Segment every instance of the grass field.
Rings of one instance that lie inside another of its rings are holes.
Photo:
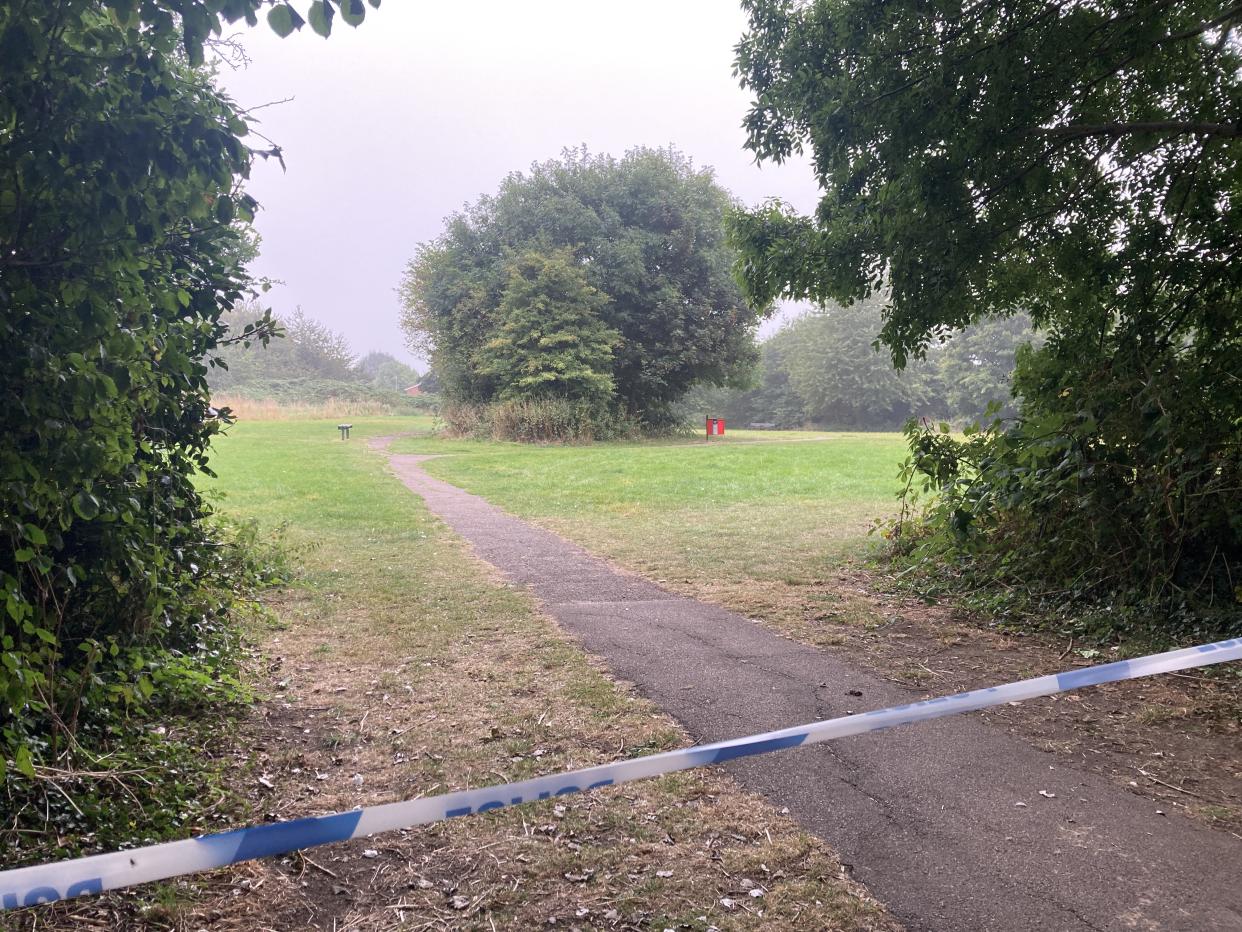
[[[450,454],[425,464],[430,473],[482,496],[515,514],[533,520],[622,565],[683,591],[794,626],[811,640],[833,641],[831,634],[806,630],[807,620],[817,612],[816,601],[833,603],[838,619],[862,611],[812,587],[876,545],[867,532],[876,519],[894,514],[897,507],[897,468],[907,449],[900,434],[822,434],[791,432],[739,432],[727,443],[695,441],[574,447],[536,447],[410,437],[396,442],[395,451]]]
[[[254,816],[292,817],[531,776],[686,744],[689,738],[660,711],[608,678],[539,613],[525,593],[499,583],[387,470],[383,456],[366,450],[367,437],[428,428],[426,418],[353,418],[354,438],[342,443],[332,421],[249,422],[237,425],[219,442],[214,460],[221,511],[282,534],[300,570],[292,586],[272,603],[279,623],[255,634],[266,660],[258,678],[269,697],[238,735],[237,789],[252,797]],[[314,918],[320,928],[387,928],[403,920],[414,927],[529,928],[550,923],[607,928],[888,928],[887,919],[845,880],[832,854],[769,806],[715,772],[696,772],[306,853],[308,857],[241,865],[194,896],[179,918],[220,928],[303,928]],[[236,895],[259,884],[262,896]]]

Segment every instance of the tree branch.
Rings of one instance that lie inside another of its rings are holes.
[[[1056,127],[1036,127],[1029,131],[1037,135],[1076,138],[1098,136],[1119,137],[1128,135],[1151,134],[1214,136],[1225,138],[1242,138],[1242,124],[1212,123],[1180,121],[1153,121],[1147,122],[1100,124],[1073,124]]]
[[[1214,19],[1204,22],[1184,31],[1167,36],[1159,40],[1159,44],[1192,38],[1223,25],[1227,33],[1236,25],[1234,21],[1242,17],[1242,4],[1236,4]]]

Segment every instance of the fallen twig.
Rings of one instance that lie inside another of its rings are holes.
[[[1201,800],[1207,800],[1203,796],[1183,788],[1164,781],[1157,778],[1140,768],[1135,768],[1139,773],[1148,779],[1158,784]]]
[[[303,853],[301,853],[301,856],[304,861],[312,867],[335,879],[339,879],[339,875],[330,869],[314,861]]]

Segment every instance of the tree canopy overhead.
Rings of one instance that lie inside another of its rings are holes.
[[[1240,275],[1237,197],[1242,180],[1242,94],[1236,4],[1217,0],[1110,0],[1098,3],[1041,0],[793,2],[789,0],[744,0],[751,28],[737,48],[737,74],[755,98],[746,122],[749,148],[761,159],[780,160],[809,149],[824,193],[814,217],[799,217],[778,204],[743,216],[737,222],[743,277],[751,298],[766,303],[779,295],[847,301],[887,286],[892,298],[883,338],[899,362],[921,350],[941,325],[960,326],[984,314],[1025,308],[1042,327],[1083,309],[1129,316],[1158,308],[1166,331],[1176,331],[1182,318],[1219,329],[1219,310],[1235,298]]]
[[[639,148],[619,159],[575,150],[504,179],[498,193],[449,218],[443,236],[418,248],[403,281],[404,326],[414,344],[430,353],[449,399],[479,403],[515,393],[514,370],[498,360],[499,351],[513,347],[514,313],[535,314],[530,298],[514,299],[514,262],[541,264],[545,284],[550,274],[579,277],[600,299],[580,302],[579,341],[560,345],[604,365],[600,349],[609,339],[613,345],[604,372],[611,379],[613,404],[634,416],[655,420],[696,381],[723,384],[743,376],[754,361],[753,331],[763,312],[747,307],[730,272],[735,255],[725,242],[722,221],[731,199],[710,174],[676,151]]]

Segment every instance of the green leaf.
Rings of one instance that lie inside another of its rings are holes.
[[[253,222],[258,204],[254,198],[248,195],[243,195],[235,206],[238,219],[248,223]]]
[[[77,515],[84,520],[91,520],[99,516],[100,510],[100,503],[92,494],[83,491],[76,494],[72,500],[72,508]]]
[[[215,210],[216,217],[219,222],[225,224],[231,223],[234,217],[234,203],[231,197],[227,195],[222,195],[216,199]]]
[[[276,34],[283,39],[299,28],[304,21],[294,8],[287,4],[282,4],[273,7],[268,13],[267,20],[269,25]]]
[[[30,752],[26,746],[22,745],[17,748],[14,763],[18,771],[29,779],[34,780],[36,777]]]
[[[36,546],[43,546],[47,544],[47,538],[45,532],[40,528],[31,524],[25,524],[23,529],[26,539]]]
[[[366,8],[362,0],[341,0],[340,5],[340,14],[343,21],[352,27],[356,27],[364,21]]]
[[[203,50],[203,39],[188,28],[184,29],[183,46],[189,62],[192,66],[197,67],[202,65],[205,61]]]
[[[308,19],[313,30],[318,34],[326,38],[330,35],[334,10],[326,0],[314,0],[308,11]]]
[[[34,556],[34,551],[28,548],[23,548],[15,550],[14,554],[14,559],[19,563],[29,562]]]

